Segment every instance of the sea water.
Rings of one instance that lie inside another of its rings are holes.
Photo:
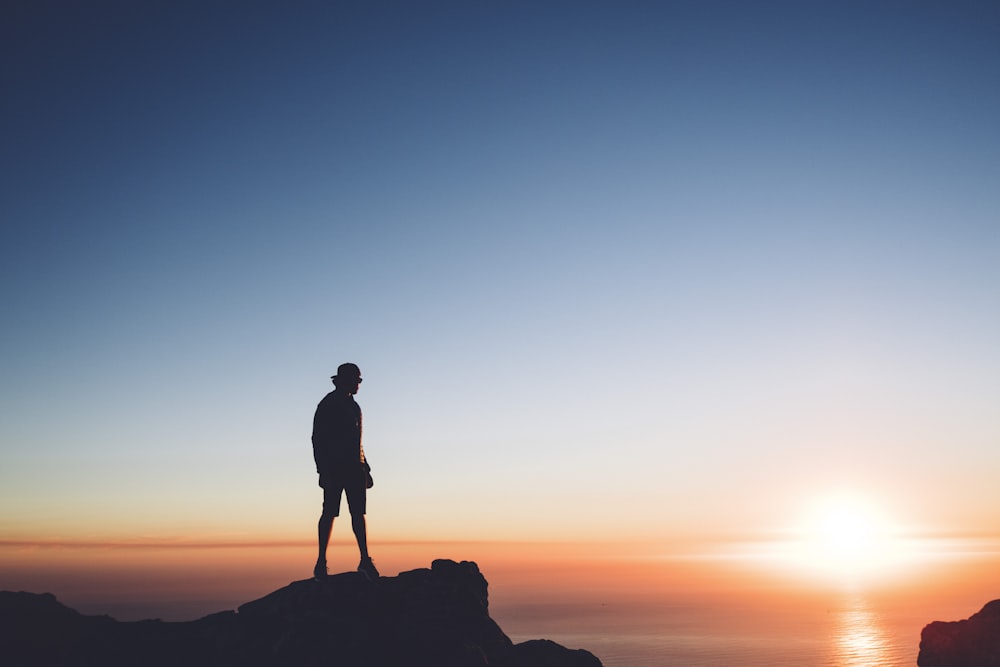
[[[926,621],[875,609],[860,598],[844,600],[842,606],[792,610],[775,609],[764,605],[750,606],[721,604],[709,607],[695,604],[674,606],[618,608],[608,604],[598,609],[549,609],[543,604],[532,610],[530,628],[517,621],[507,624],[509,636],[516,642],[543,635],[568,647],[584,647],[599,657],[606,667],[680,665],[726,666],[730,665],[845,666],[915,665],[919,641],[919,629]]]
[[[599,657],[606,667],[680,666],[801,667],[892,667],[916,665],[922,627],[935,620],[961,620],[978,611],[989,600],[1000,598],[1000,554],[991,549],[945,555],[937,553],[905,571],[866,578],[836,577],[825,580],[763,567],[709,561],[698,563],[663,562],[663,570],[683,573],[662,585],[644,568],[639,579],[623,576],[621,587],[602,586],[594,599],[579,595],[553,600],[541,591],[533,600],[510,600],[499,590],[493,598],[493,616],[515,642],[544,636],[572,648],[586,648]]]

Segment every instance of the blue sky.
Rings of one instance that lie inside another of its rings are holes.
[[[847,487],[874,495],[907,523],[975,531],[996,523],[1000,384],[1000,245],[999,12],[988,3],[316,3],[44,4],[24,2],[3,10],[2,284],[0,415],[0,534],[11,536],[311,535],[317,501],[308,440],[312,413],[337,363],[356,360],[365,374],[366,448],[375,466],[373,534],[412,537],[662,536],[776,530],[809,494]]]

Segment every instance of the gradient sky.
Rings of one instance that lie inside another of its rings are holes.
[[[320,501],[309,444],[312,414],[339,362],[357,361],[366,379],[359,394],[376,484],[368,505],[372,539],[649,539],[766,534],[786,527],[815,496],[853,489],[913,530],[983,532],[1000,525],[1000,9],[989,2],[302,2],[24,2],[5,2],[0,21],[0,218],[0,540],[312,539]]]

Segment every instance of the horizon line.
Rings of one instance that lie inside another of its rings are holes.
[[[37,548],[112,548],[143,549],[154,548],[181,549],[307,547],[315,547],[315,539],[202,540],[184,541],[185,538],[168,537],[162,538],[106,539],[0,539],[0,548],[12,547]],[[570,544],[599,542],[594,540],[492,539],[397,539],[369,540],[374,544],[393,546],[412,545],[469,544],[494,544],[501,545],[538,544]]]
[[[315,539],[199,539],[186,541],[187,537],[158,537],[91,539],[38,538],[0,539],[0,548],[162,549],[202,549],[315,547]],[[512,545],[545,544],[588,544],[619,543],[623,540],[567,539],[533,539],[529,538],[507,539],[458,538],[410,539],[372,540],[373,544],[392,546],[428,546],[446,544]],[[780,542],[786,541],[787,537],[734,535],[727,537],[702,538],[692,537],[664,540],[644,538],[625,539],[631,543],[665,544],[671,542],[674,546],[713,543]],[[922,539],[963,541],[968,540],[1000,540],[1000,531],[955,532],[951,531],[929,531],[922,533],[910,535],[903,539]]]

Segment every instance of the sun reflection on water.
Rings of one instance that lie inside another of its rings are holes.
[[[834,664],[844,667],[877,667],[890,665],[893,653],[890,639],[881,624],[878,616],[864,599],[857,597],[849,599],[847,607],[838,611],[834,630],[834,647],[835,653]]]

